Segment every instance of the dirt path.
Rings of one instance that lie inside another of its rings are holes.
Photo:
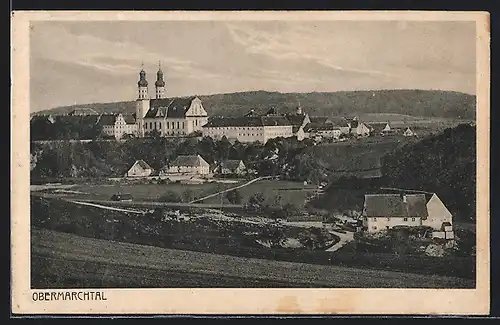
[[[202,201],[209,198],[214,197],[227,192],[241,188],[245,187],[253,183],[264,179],[268,179],[272,177],[270,176],[266,176],[264,177],[260,177],[256,178],[238,186],[226,189],[213,194],[211,194],[207,196],[193,200],[194,201],[189,202],[190,204]]]
[[[99,208],[104,209],[116,211],[133,213],[140,214],[144,214],[144,212],[135,210],[130,210],[112,207],[102,205],[86,202],[77,201],[67,200],[69,202],[77,204],[90,206]]]
[[[333,231],[331,232],[340,238],[339,242],[338,242],[326,250],[326,251],[331,252],[335,251],[339,249],[348,243],[354,240],[353,235],[355,234],[352,232],[348,232],[344,234],[345,233],[333,232]]]

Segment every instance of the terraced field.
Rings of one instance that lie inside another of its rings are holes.
[[[316,265],[237,257],[204,253],[169,249],[89,238],[48,230],[32,229],[32,288],[41,288],[126,287],[130,288],[147,287],[335,287],[365,288],[370,287],[453,288],[474,288],[474,280],[437,276],[422,275],[376,270],[368,270],[325,265]]]

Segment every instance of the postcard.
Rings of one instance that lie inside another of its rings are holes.
[[[85,314],[130,315],[361,314],[476,315],[489,314],[489,209],[490,20],[488,12],[350,11],[13,11],[11,15],[11,135],[11,273],[12,313],[18,315]]]

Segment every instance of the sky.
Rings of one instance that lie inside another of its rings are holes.
[[[255,90],[297,92],[394,89],[417,89],[448,90],[475,94],[476,75],[475,22],[431,21],[240,21],[113,21],[103,22],[46,21],[32,22],[30,36],[30,111],[35,111],[66,105],[135,100],[137,96],[137,83],[142,65],[147,73],[150,95],[154,97],[154,84],[159,63],[164,73],[167,97],[224,93]]]

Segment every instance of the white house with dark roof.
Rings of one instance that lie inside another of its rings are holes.
[[[165,84],[161,67],[159,67],[155,84],[155,99],[150,99],[148,93],[148,84],[145,70],[140,71],[138,85],[138,98],[136,102],[136,122],[139,136],[145,136],[149,133],[155,131],[159,132],[161,136],[183,136],[188,135],[194,132],[201,131],[201,127],[207,123],[208,119],[208,115],[203,106],[200,99],[196,96],[177,98],[165,98]]]
[[[151,175],[153,171],[153,169],[143,160],[137,160],[131,167],[127,172],[125,176],[128,177],[147,177]]]
[[[121,139],[125,134],[137,136],[137,126],[135,117],[133,115],[115,114],[101,114],[96,122],[102,127],[102,132],[106,135],[115,137],[117,139]]]
[[[179,155],[174,161],[169,164],[168,168],[165,168],[166,174],[187,174],[208,175],[210,172],[210,166],[208,162],[203,159],[200,155]],[[165,175],[165,172],[161,173]]]
[[[365,198],[362,216],[363,216],[363,228],[369,232],[375,232],[392,228],[395,226],[427,226],[437,230],[450,230],[452,223],[452,215],[436,194],[432,193],[431,195],[427,194],[366,194]]]
[[[217,166],[216,171],[224,175],[244,175],[246,171],[246,167],[242,160],[227,160],[222,162]]]
[[[253,142],[258,141],[265,144],[270,139],[280,137],[287,138],[293,136],[293,125],[286,116],[277,116],[252,116],[230,117],[212,117],[202,128],[202,135],[208,137],[215,139],[220,139],[224,137],[237,139],[240,142]]]

